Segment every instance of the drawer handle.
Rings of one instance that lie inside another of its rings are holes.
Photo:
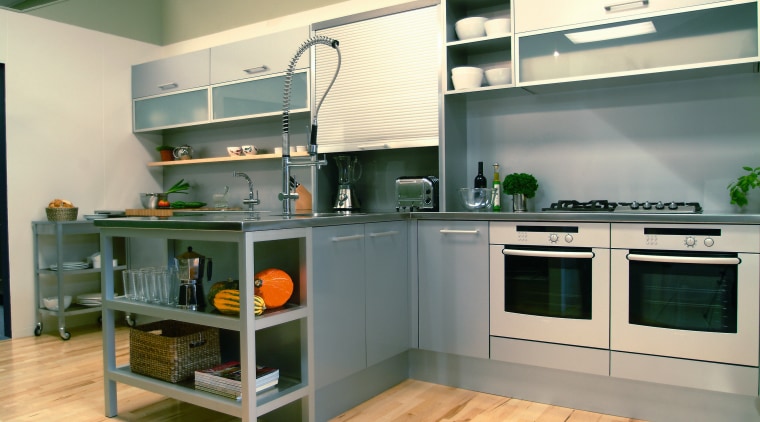
[[[446,229],[442,229],[438,231],[443,234],[470,234],[475,235],[479,234],[479,230],[460,230]]]
[[[337,237],[332,237],[331,241],[335,242],[348,241],[355,240],[359,240],[364,238],[364,235],[351,235],[347,236]]]
[[[386,232],[380,232],[374,233],[374,232],[369,235],[371,238],[393,236],[399,233],[398,231],[388,231]]]
[[[649,0],[639,0],[635,1],[629,1],[620,3],[612,4],[603,7],[608,12],[612,11],[614,9],[612,8],[626,7],[627,9],[634,8],[630,6],[632,6],[637,4],[641,4],[640,8],[641,7],[647,7],[649,4]]]
[[[625,256],[630,261],[654,262],[663,263],[699,264],[716,265],[738,265],[742,262],[740,258],[728,257],[694,257],[672,256],[637,254],[630,253]]]
[[[265,65],[259,65],[261,66],[251,67],[253,68],[244,69],[244,72],[248,74],[252,74],[264,72],[265,71],[269,68]]]
[[[374,149],[380,148],[385,149],[389,149],[390,145],[386,143],[381,143],[383,144],[374,144],[359,146],[359,150]]]
[[[161,84],[163,85],[158,85],[158,88],[162,90],[164,90],[173,89],[178,87],[178,84],[175,82],[170,82],[172,83]]]

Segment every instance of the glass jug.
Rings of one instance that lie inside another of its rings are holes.
[[[359,180],[362,174],[362,167],[357,158],[346,155],[339,155],[334,158],[338,168],[338,181],[340,185],[347,185],[355,182]]]

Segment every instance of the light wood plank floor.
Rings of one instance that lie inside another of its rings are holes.
[[[70,329],[73,338],[64,342],[55,334],[0,341],[0,421],[139,421],[225,422],[239,419],[118,383],[119,415],[114,418],[105,418],[103,396],[101,331],[91,328]],[[411,380],[407,380],[373,399],[335,418],[334,422],[350,421],[355,422],[399,421],[416,422],[438,421],[443,422],[463,421],[484,422],[494,421],[579,422],[620,422],[633,420],[512,399]],[[128,363],[128,328],[117,328],[117,364]]]

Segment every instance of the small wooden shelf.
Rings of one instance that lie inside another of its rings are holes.
[[[281,154],[270,153],[268,154],[259,154],[247,156],[235,156],[204,158],[185,160],[163,161],[147,163],[149,167],[173,166],[178,165],[185,165],[209,163],[220,162],[244,161],[251,160],[271,159],[282,158]],[[296,152],[290,155],[293,157],[304,157],[308,156],[308,152]]]

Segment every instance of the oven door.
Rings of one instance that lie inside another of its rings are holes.
[[[614,249],[611,258],[612,279],[611,296],[611,346],[612,350],[751,366],[758,366],[759,280],[759,260],[757,254],[741,254],[632,250]]]
[[[534,247],[503,245],[490,245],[490,312],[491,334],[495,336],[608,349],[609,345],[609,249],[585,248]]]

